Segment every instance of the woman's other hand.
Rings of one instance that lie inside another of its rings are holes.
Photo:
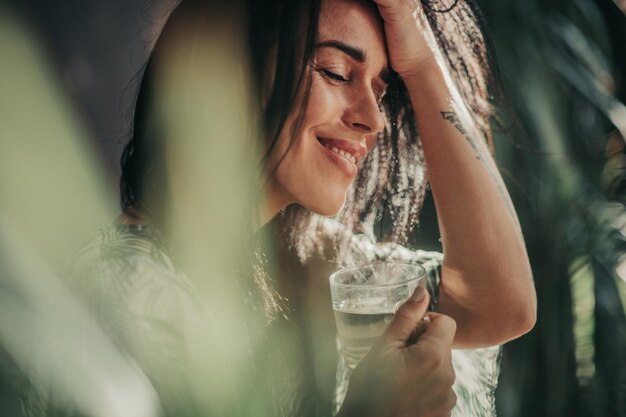
[[[376,4],[384,23],[384,29],[391,68],[404,78],[419,72],[424,65],[434,60],[434,53],[427,41],[427,37],[434,39],[428,25],[424,24],[424,16],[420,0],[373,0]]]
[[[386,331],[354,370],[345,400],[339,413],[338,417],[361,416],[387,416],[436,417],[449,416],[457,400],[452,388],[455,376],[451,360],[451,347],[456,329],[455,321],[444,315],[429,313],[431,322],[414,344],[407,345],[407,341],[418,327],[427,310],[429,299],[427,292],[423,287],[418,287],[412,298],[403,304],[396,312]]]

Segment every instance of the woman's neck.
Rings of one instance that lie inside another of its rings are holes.
[[[258,223],[254,225],[254,230],[256,231],[268,223],[280,212],[290,204],[290,199],[286,197],[285,193],[281,191],[280,187],[272,180],[266,182],[264,194],[264,198],[262,198],[259,211],[257,218]]]
[[[272,201],[266,200],[260,206],[257,218],[257,222],[253,225],[255,232],[271,221],[285,206]]]

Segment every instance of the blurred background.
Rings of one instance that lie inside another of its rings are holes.
[[[508,101],[501,103],[499,123],[494,124],[496,156],[519,214],[533,268],[538,298],[538,320],[534,331],[504,347],[497,403],[499,417],[599,417],[626,416],[626,184],[625,180],[626,96],[626,1],[617,0],[480,0],[497,54],[499,78]],[[115,216],[119,170],[118,162],[123,144],[128,140],[136,82],[152,44],[174,2],[170,0],[129,0],[44,2],[32,0],[6,1],[0,4],[0,14],[19,16],[27,32],[8,32],[16,36],[2,36],[2,46],[10,51],[35,45],[40,54],[39,69],[52,87],[51,96],[66,109],[63,114],[87,141],[76,158],[88,162],[93,178],[72,178],[71,193],[95,192],[94,209],[105,224]],[[21,384],[14,348],[0,341],[0,416],[19,416],[18,390]],[[413,243],[423,249],[440,249],[432,199],[427,200]],[[22,85],[0,85],[0,143],[10,141],[2,127],[13,110],[7,107],[35,78],[26,73],[20,78]],[[0,215],[26,208],[29,195],[21,201],[0,200]],[[61,245],[76,249],[89,235],[91,225]],[[0,78],[4,77],[16,63],[5,55],[0,63]],[[0,170],[6,181],[0,180],[0,188],[14,179],[15,171]],[[36,159],[43,149],[24,149],[24,153]],[[32,114],[33,126],[47,115]],[[0,277],[6,273],[0,249]],[[2,280],[0,292],[9,286]]]

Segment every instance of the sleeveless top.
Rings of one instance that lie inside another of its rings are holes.
[[[194,286],[173,260],[171,248],[156,228],[138,225],[116,225],[99,231],[96,236],[80,250],[67,269],[67,284],[91,313],[114,344],[136,360],[157,391],[166,415],[197,415],[190,404],[197,402],[198,379],[189,378],[190,365],[171,361],[177,351],[194,351],[182,334],[193,334],[193,329],[201,327],[200,319],[203,302]],[[290,295],[285,296],[287,306],[277,318],[264,329],[266,346],[257,345],[254,349],[255,375],[239,407],[241,415],[306,416],[332,416],[340,405],[349,381],[347,369],[341,358],[335,341],[318,341],[305,330],[322,324],[309,320],[306,309],[300,310],[296,303],[307,303],[296,292],[286,294],[295,294],[290,301]],[[495,417],[494,392],[498,379],[500,346],[471,350],[453,350],[452,357],[457,378],[454,387],[458,400],[452,415],[456,417]],[[420,264],[426,269],[432,310],[437,310],[437,292],[443,255],[437,252],[415,251],[393,244],[375,244],[363,235],[355,235],[352,240],[353,257],[357,263],[368,263],[378,260],[398,260]],[[51,396],[49,390],[34,380],[23,389],[22,403],[25,416],[74,415],[71,405],[63,404]],[[288,267],[279,261],[279,274],[286,275],[285,283],[307,277],[328,283],[328,276],[338,265],[318,260],[303,266],[294,256],[287,254]],[[331,311],[329,298],[326,310]],[[224,384],[230,379],[224,375]],[[275,283],[280,287],[283,281]]]

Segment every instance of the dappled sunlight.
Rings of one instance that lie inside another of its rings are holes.
[[[168,33],[163,54],[156,57],[145,130],[160,164],[146,171],[168,179],[154,189],[141,189],[157,210],[145,224],[114,225],[119,215],[118,190],[110,185],[111,172],[102,161],[101,148],[79,99],[72,98],[35,27],[0,7],[0,225],[0,347],[25,377],[20,391],[26,417],[48,408],[93,417],[222,416],[266,416],[283,414],[285,405],[307,409],[295,393],[332,397],[337,389],[347,390],[347,369],[338,370],[329,288],[312,284],[314,274],[294,261],[296,257],[325,280],[341,264],[329,255],[340,243],[323,240],[321,232],[326,218],[303,218],[310,228],[301,228],[286,215],[259,231],[258,213],[262,203],[260,124],[247,42],[239,9],[221,4],[207,18],[189,13],[177,32]],[[493,129],[495,154],[520,219],[538,294],[537,324],[532,332],[504,347],[496,406],[500,417],[572,417],[578,409],[586,417],[625,416],[626,363],[620,355],[626,348],[626,106],[624,102],[624,61],[612,55],[610,32],[596,0],[578,0],[567,5],[525,1],[480,1],[491,24],[510,104],[490,97],[461,109],[461,119],[470,119],[492,105],[502,105],[497,118],[505,129]],[[373,236],[404,223],[412,225],[431,193],[421,144],[410,150],[413,160],[393,167],[389,148],[377,147],[370,153],[371,172],[394,177],[394,190],[376,177],[364,177],[345,207],[367,194],[379,193],[364,212],[345,215]],[[453,356],[459,380],[485,413],[491,413],[501,351],[497,346],[484,355],[457,350]],[[421,224],[414,236],[392,235],[412,242],[415,235],[440,248],[440,235]],[[435,252],[411,251],[398,245],[395,250],[419,263]],[[387,250],[358,241],[365,234],[345,240],[366,247],[356,255]],[[606,0],[616,10],[626,11],[624,0]],[[136,236],[167,242],[167,251]],[[155,35],[168,13],[152,22]],[[407,218],[388,220],[401,207]],[[273,269],[286,268],[294,283]],[[293,336],[301,324],[306,335]],[[446,72],[449,85],[459,81]],[[469,401],[455,412],[474,407]],[[431,263],[444,262],[439,252]],[[355,256],[354,263],[373,260]]]

